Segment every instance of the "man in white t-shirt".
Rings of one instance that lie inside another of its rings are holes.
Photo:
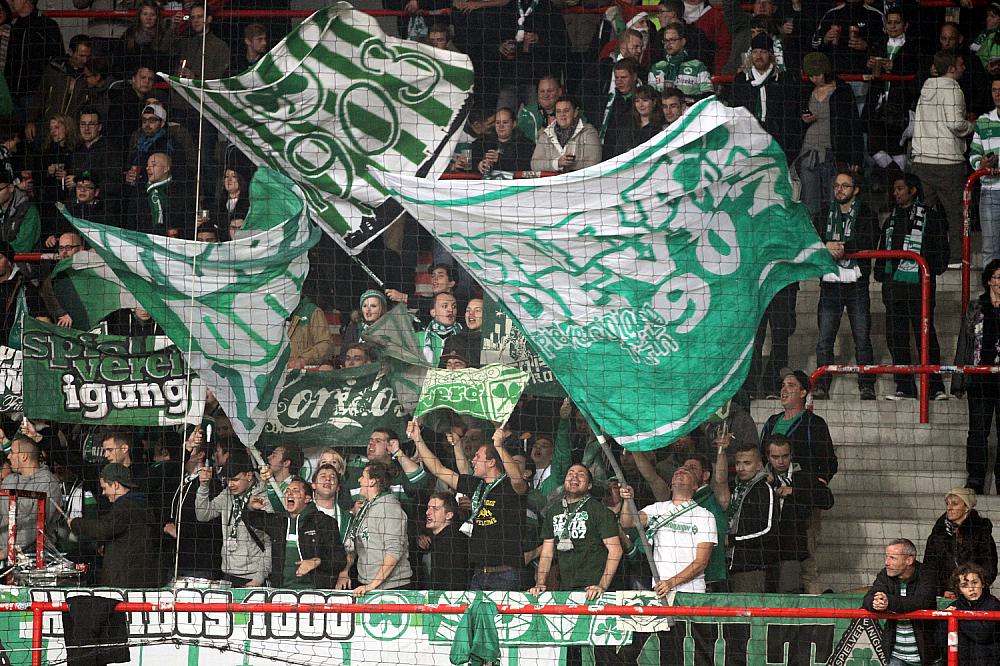
[[[643,508],[636,519],[628,501],[624,503],[621,514],[621,526],[627,529],[638,524],[645,529],[653,547],[653,557],[657,572],[652,584],[658,597],[665,597],[673,590],[684,592],[706,592],[704,573],[718,539],[715,517],[708,510],[698,505],[693,498],[700,482],[688,468],[680,467],[674,473],[671,480],[671,500],[655,503]],[[686,626],[678,622],[671,631],[658,632],[660,640],[660,664],[683,663],[683,648]],[[617,656],[617,664],[634,664],[649,634],[636,633],[632,645],[622,647]],[[621,486],[620,493],[623,500],[634,498],[634,492],[630,486]]]

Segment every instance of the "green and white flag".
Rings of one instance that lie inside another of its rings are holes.
[[[182,353],[163,336],[133,337],[102,335],[51,325],[28,316],[25,321],[23,340],[23,412],[28,417],[59,422],[98,425],[135,425],[160,426],[201,423],[206,397],[205,387],[199,378],[187,371]]]
[[[118,309],[137,307],[138,303],[133,295],[123,287],[120,281],[96,251],[82,251],[57,263],[51,274],[51,278],[54,292],[59,302],[71,317],[73,328],[80,330],[91,330],[103,319]]]
[[[434,410],[443,409],[497,423],[505,423],[515,407],[529,380],[529,374],[519,369],[500,365],[488,365],[481,368],[468,368],[459,370],[429,369],[425,376],[420,399],[414,412],[414,417],[419,417]]]
[[[510,182],[482,181],[432,181],[393,174],[380,175],[398,201],[440,240],[514,318],[577,405],[618,442],[633,450],[660,448],[700,424],[736,392],[746,377],[758,321],[775,294],[787,284],[834,271],[833,261],[816,234],[804,206],[792,201],[787,165],[782,150],[745,109],[727,108],[711,97],[693,106],[684,117],[637,149],[589,168],[550,178]]]
[[[168,76],[173,89],[198,109],[204,92],[204,116],[252,159],[287,174],[301,187],[317,221],[350,252],[357,253],[393,219],[375,221],[371,208],[382,204],[388,195],[370,172],[378,170],[436,178],[444,169],[453,152],[456,131],[462,126],[462,109],[473,85],[473,70],[468,56],[385,35],[375,19],[341,1],[311,15],[249,70],[234,77],[215,81],[197,81]]]
[[[407,423],[406,412],[397,399],[391,383],[390,372],[375,362],[359,367],[331,371],[305,370],[289,370],[277,403],[275,414],[265,426],[261,441],[294,443],[303,448],[333,446],[352,448],[365,448],[372,430],[383,426],[404,433]]]
[[[227,243],[207,243],[144,234],[66,216],[182,352],[191,367],[211,389],[233,424],[234,432],[244,444],[253,444],[274,410],[289,352],[285,321],[300,301],[301,288],[309,269],[307,251],[317,242],[320,232],[311,222],[299,188],[284,176],[265,167],[257,170],[250,187],[252,205],[246,221],[258,232]]]

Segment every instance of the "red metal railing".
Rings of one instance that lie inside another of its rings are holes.
[[[1000,176],[1000,170],[979,169],[970,174],[966,181],[963,192],[962,239],[962,257],[961,268],[962,290],[962,307],[961,312],[964,316],[970,299],[971,283],[971,234],[973,190],[981,178],[989,176]]]
[[[924,610],[903,614],[871,613],[862,609],[745,607],[625,606],[534,605],[498,604],[498,613],[505,615],[637,616],[678,617],[803,618],[853,618],[931,620],[947,621],[948,631],[948,666],[958,666],[958,623],[963,620],[1000,621],[1000,612],[944,610]],[[318,604],[294,603],[124,602],[115,606],[117,612],[158,612],[296,613],[427,614],[463,614],[468,606],[464,604],[406,604],[326,603]],[[0,602],[0,612],[32,612],[32,666],[42,666],[42,619],[45,612],[65,612],[69,608],[65,602]]]
[[[482,180],[483,176],[477,172],[473,171],[469,172],[457,172],[453,171],[443,173],[439,179],[442,180]],[[536,171],[524,170],[511,172],[513,179],[527,179],[545,177],[549,177],[559,175],[559,172],[549,171]]]
[[[16,489],[1,489],[0,497],[6,496],[8,500],[7,515],[7,540],[6,549],[8,566],[13,566],[16,562],[16,535],[17,527],[16,510],[18,498],[37,499],[36,514],[36,532],[35,536],[36,552],[36,568],[41,570],[44,566],[44,560],[43,555],[45,531],[45,513],[47,498],[47,493]],[[14,569],[11,569],[6,578],[8,583],[13,583]]]
[[[917,264],[920,275],[921,293],[921,324],[919,346],[920,366],[927,366],[929,362],[930,307],[931,293],[929,268],[924,258],[916,252],[909,251],[883,250],[870,250],[847,254],[844,258],[855,259],[899,259],[912,260]],[[929,398],[928,394],[929,378],[927,373],[920,373],[920,423],[929,423]],[[891,366],[864,366],[874,368]],[[892,366],[896,367],[913,367],[911,366]],[[812,399],[811,393],[809,399],[810,403]]]

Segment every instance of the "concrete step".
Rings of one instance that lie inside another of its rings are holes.
[[[894,494],[928,494],[934,497],[941,498],[952,488],[964,486],[967,477],[963,468],[946,471],[936,470],[908,470],[906,465],[891,463],[888,469],[880,470],[845,470],[837,474],[829,486],[836,496],[839,492],[870,492],[872,503],[887,501],[886,498]]]

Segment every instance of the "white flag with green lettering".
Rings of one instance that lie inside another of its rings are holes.
[[[273,411],[289,355],[286,320],[299,303],[302,285],[309,270],[307,251],[316,243],[321,232],[310,220],[300,189],[285,176],[264,167],[258,170],[249,188],[253,205],[245,222],[257,231],[244,238],[224,243],[209,243],[150,235],[67,217],[184,355],[190,367],[211,389],[233,424],[234,432],[244,444],[253,444]]]
[[[382,231],[391,218],[374,217],[371,209],[383,203],[388,195],[371,173],[378,170],[436,178],[448,164],[463,118],[462,109],[473,86],[473,68],[466,55],[384,35],[375,18],[354,9],[347,2],[338,2],[308,17],[248,71],[223,80],[199,81],[169,77],[172,88],[199,110],[203,105],[205,117],[250,158],[285,173],[301,187],[317,221],[350,252],[358,252]]]
[[[805,208],[791,199],[791,186],[783,151],[745,109],[729,109],[711,98],[695,105],[685,116],[639,148],[587,169],[544,179],[516,181],[433,181],[382,173],[393,195],[458,258],[496,300],[504,305],[575,402],[606,432],[629,449],[651,449],[664,446],[705,420],[740,388],[749,367],[757,324],[773,296],[787,284],[834,271],[833,261],[815,232]]]

